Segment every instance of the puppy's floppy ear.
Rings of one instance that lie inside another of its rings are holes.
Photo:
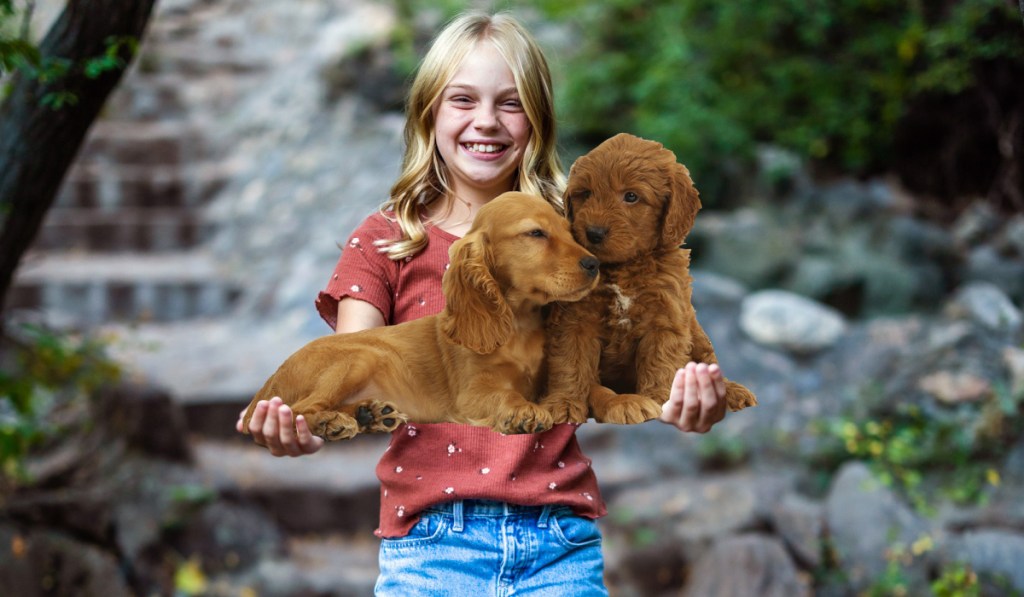
[[[489,354],[509,340],[514,330],[514,320],[512,312],[491,272],[481,233],[473,232],[451,246],[450,267],[443,278],[442,286],[446,301],[446,306],[440,317],[441,330],[449,340],[480,354]]]
[[[673,159],[668,166],[668,175],[671,180],[670,194],[666,199],[663,222],[661,243],[663,247],[680,247],[684,242],[694,223],[696,215],[701,207],[698,190],[693,185],[688,169]]]

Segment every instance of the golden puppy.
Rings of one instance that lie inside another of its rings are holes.
[[[717,358],[691,303],[691,278],[689,274],[689,250],[680,249],[701,205],[687,169],[676,161],[674,154],[655,142],[620,133],[577,160],[571,169],[564,202],[574,237],[600,259],[601,284],[580,302],[554,306],[549,328],[549,394],[540,402],[554,414],[555,422],[584,422],[589,413],[599,422],[631,424],[659,417],[677,367],[690,361],[716,364]],[[727,380],[727,405],[732,411],[756,404],[755,396],[743,385]]]
[[[451,264],[441,283],[448,304],[441,314],[391,326],[316,339],[289,357],[256,395],[245,416],[245,430],[257,401],[279,396],[309,422],[312,432],[330,440],[348,439],[361,432],[391,431],[403,421],[467,423],[488,426],[501,433],[539,432],[552,426],[551,414],[535,403],[544,377],[542,370],[545,337],[541,307],[553,301],[576,301],[597,285],[598,260],[574,241],[567,221],[540,197],[518,193],[506,193],[482,207],[470,231],[450,248]]]

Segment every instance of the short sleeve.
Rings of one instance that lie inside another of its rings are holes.
[[[397,236],[397,228],[379,214],[373,214],[354,231],[344,246],[340,257],[325,289],[320,292],[316,300],[316,309],[332,330],[336,329],[338,304],[342,298],[350,297],[365,301],[377,308],[387,322],[391,322],[394,302],[394,294],[398,271],[398,265],[379,250],[376,241]]]

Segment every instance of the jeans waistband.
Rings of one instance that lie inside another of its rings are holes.
[[[520,505],[497,501],[476,499],[466,499],[457,501],[435,504],[427,508],[426,511],[445,513],[453,513],[457,504],[461,503],[462,512],[464,516],[505,516],[513,514],[538,515],[546,509],[550,511],[553,507],[547,506],[534,506]]]
[[[429,507],[424,511],[453,515],[454,521],[453,531],[461,532],[464,525],[464,518],[474,516],[498,517],[516,514],[537,517],[538,528],[546,528],[552,511],[564,507],[547,505],[543,506],[529,506],[489,500],[468,499],[436,504]]]

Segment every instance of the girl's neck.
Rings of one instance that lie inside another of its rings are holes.
[[[443,197],[427,210],[427,216],[432,224],[449,233],[459,237],[464,236],[470,228],[480,208],[495,197],[482,194],[463,194],[452,192]]]

